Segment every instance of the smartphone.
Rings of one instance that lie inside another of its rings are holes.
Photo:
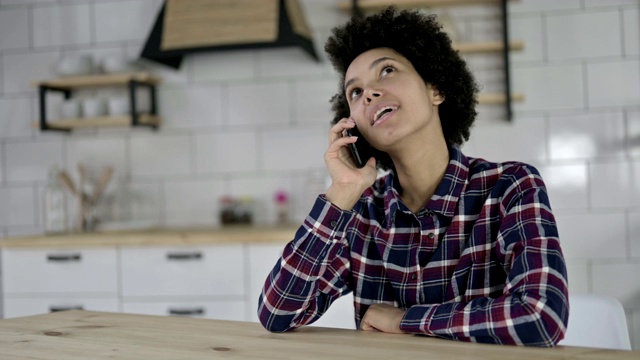
[[[354,143],[350,144],[350,152],[353,159],[357,167],[361,168],[364,167],[369,158],[373,156],[373,152],[371,146],[362,135],[356,127],[345,130],[347,136],[357,136],[358,140]]]

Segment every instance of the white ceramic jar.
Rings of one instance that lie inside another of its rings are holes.
[[[82,101],[82,113],[85,118],[90,118],[104,116],[107,112],[107,108],[105,100],[100,98],[89,98]]]
[[[91,74],[93,72],[93,68],[94,64],[91,55],[85,54],[71,54],[63,57],[57,64],[56,73],[61,76],[74,76]]]
[[[112,97],[108,99],[108,111],[109,115],[114,116],[119,116],[128,115],[130,111],[129,101],[127,97],[121,96],[123,97]]]

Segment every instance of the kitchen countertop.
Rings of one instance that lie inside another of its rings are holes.
[[[0,358],[63,359],[67,360],[82,359],[188,359],[192,360],[224,358],[245,359],[330,359],[339,358],[362,359],[435,359],[442,360],[489,359],[493,360],[510,359],[640,359],[640,352],[559,346],[554,348],[544,348],[466,343],[420,336],[317,327],[303,327],[290,333],[269,333],[258,323],[98,312],[74,310],[41,315],[0,320]]]
[[[150,229],[119,231],[112,231],[85,233],[74,233],[55,235],[46,235],[0,239],[0,248],[28,248],[51,247],[119,246],[173,245],[194,245],[240,243],[250,243],[254,244],[267,243],[285,243],[293,239],[297,226],[268,227],[264,226],[245,226],[236,225],[226,227],[203,229]]]

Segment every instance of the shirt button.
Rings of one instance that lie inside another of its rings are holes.
[[[333,228],[334,227],[338,224],[337,223],[334,219],[333,222],[332,220],[330,224]]]
[[[415,280],[417,278],[416,274],[412,274],[411,277],[412,280]]]
[[[428,236],[431,240],[432,239],[435,237],[435,234],[433,233],[429,233]]]

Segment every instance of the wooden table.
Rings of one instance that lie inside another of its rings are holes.
[[[0,358],[4,360],[15,359],[189,359],[321,359],[436,359],[440,360],[489,359],[495,360],[506,359],[640,359],[640,352],[622,351],[574,347],[538,348],[465,343],[420,336],[389,334],[341,329],[313,327],[304,327],[293,332],[277,334],[266,332],[259,323],[225,321],[84,311],[75,310],[20,318],[0,320]]]

